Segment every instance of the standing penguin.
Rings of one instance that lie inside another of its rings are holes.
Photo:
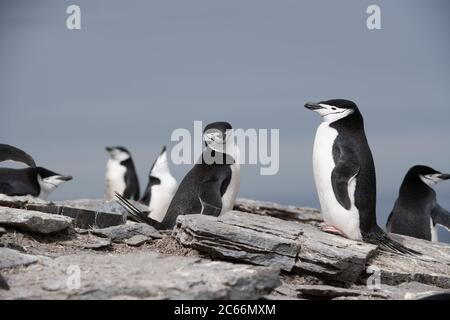
[[[431,188],[436,184],[442,181],[450,179],[450,174],[444,174],[426,166],[419,165],[411,168],[406,175],[400,189],[398,198],[395,203],[393,210],[388,218],[387,227],[388,232],[404,235],[436,242],[438,241],[437,232],[437,226],[438,224],[450,230],[450,213],[438,204],[436,198],[436,192]]]
[[[201,214],[211,215],[216,217],[228,211],[232,210],[240,185],[239,149],[235,143],[231,125],[226,122],[215,122],[206,126],[203,134],[206,146],[199,160],[183,179],[170,205],[164,218],[160,224],[155,224],[154,219],[141,219],[146,215],[119,196],[118,198],[120,202],[128,211],[131,215],[137,219],[155,226],[160,229],[170,229],[175,226],[178,215]]]
[[[305,107],[318,113],[324,119],[317,131],[314,146],[313,161],[314,176],[322,213],[326,226],[322,230],[340,233],[351,239],[372,243],[394,252],[415,254],[415,252],[394,241],[376,224],[376,178],[373,157],[365,135],[363,118],[358,108],[354,102],[346,100],[337,99],[316,103],[306,102]]]
[[[168,208],[177,188],[177,183],[175,179],[172,175],[169,168],[166,149],[165,145],[160,154],[150,169],[148,185],[140,201],[143,204],[149,206],[150,218],[160,222],[164,219]]]
[[[133,160],[129,151],[123,147],[118,146],[116,147],[106,147],[106,151],[110,153],[110,158],[107,163],[106,174],[106,181],[105,200],[113,200],[115,193],[117,193],[127,199],[139,200],[140,191],[138,178]]]

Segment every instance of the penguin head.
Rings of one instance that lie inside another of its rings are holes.
[[[416,179],[418,178],[424,183],[430,187],[431,187],[445,180],[450,180],[450,174],[444,174],[434,169],[427,166],[422,165],[418,165],[411,168],[408,172],[406,178],[412,179]]]
[[[125,161],[131,158],[131,156],[129,152],[126,148],[120,146],[116,146],[114,147],[106,147],[106,151],[110,154],[110,158],[113,160],[120,162]]]
[[[227,144],[227,143],[232,135],[232,127],[229,123],[225,122],[216,122],[207,125],[204,130],[203,137],[204,135],[205,144],[213,149],[223,149],[223,145]]]
[[[71,176],[67,176],[56,173],[42,167],[36,167],[35,169],[37,180],[39,184],[41,189],[40,198],[46,199],[50,193],[54,191],[58,186],[65,182],[72,180],[74,178]]]
[[[323,117],[324,122],[334,122],[344,118],[354,113],[358,113],[359,111],[357,105],[353,102],[349,100],[339,99],[334,99],[332,100],[322,101],[317,103],[313,102],[308,102],[305,104],[305,108],[316,112]]]

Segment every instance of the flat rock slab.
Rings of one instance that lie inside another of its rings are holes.
[[[137,235],[123,241],[127,244],[127,245],[137,247],[142,245],[152,240],[151,239],[151,238],[141,235]]]
[[[23,230],[45,234],[49,234],[61,231],[69,227],[72,222],[72,218],[61,216],[35,211],[0,207],[0,225],[12,226]]]
[[[392,235],[392,237],[406,246],[423,254],[423,256],[416,257],[406,256],[401,256],[389,253],[384,253],[374,256],[368,263],[367,267],[371,270],[376,270],[381,278],[382,283],[395,286],[405,282],[419,282],[443,288],[450,288],[450,245],[445,243],[435,243],[427,241],[404,236]]]
[[[245,212],[267,216],[275,217],[283,220],[305,222],[313,223],[314,222],[318,223],[323,221],[322,217],[319,210],[311,208],[282,205],[275,203],[241,198],[236,200],[234,208],[235,210]]]
[[[259,299],[279,285],[279,270],[275,268],[260,267],[222,262],[214,262],[192,257],[185,257],[165,256],[155,253],[140,253],[113,255],[92,255],[86,254],[65,256],[30,266],[18,273],[12,273],[8,275],[11,291],[0,291],[0,299],[158,299]],[[80,274],[79,281],[71,281],[76,274]]]
[[[304,223],[290,222],[267,216],[260,216],[237,211],[231,211],[218,218],[202,215],[188,215],[179,217],[174,232],[176,239],[183,245],[216,257],[266,266],[274,266],[288,272],[306,273],[315,275],[328,280],[345,283],[354,283],[364,271],[367,260],[375,252],[376,246],[353,241],[324,233],[315,227]]]
[[[91,233],[98,236],[108,238],[115,242],[120,242],[124,240],[129,239],[135,236],[140,235],[151,238],[157,239],[162,238],[162,234],[154,228],[146,224],[140,223],[128,223],[124,225],[117,226],[101,229],[97,229],[91,230]]]
[[[374,291],[370,291],[367,289],[360,289],[344,288],[336,287],[325,285],[302,285],[295,288],[300,297],[307,299],[326,299],[330,300],[338,298],[349,297],[358,297],[361,299],[388,299],[389,295]]]
[[[34,256],[30,255],[24,254],[18,251],[6,248],[0,248],[0,269],[11,268],[12,268],[20,266],[26,266],[37,262],[38,258]]]
[[[55,202],[47,202],[37,199],[31,199],[27,197],[8,197],[2,196],[0,199],[0,206],[14,208],[37,211],[52,214],[66,216],[73,219],[73,226],[82,229],[87,229],[95,227],[102,228],[124,224],[127,216],[126,212],[114,201],[110,202],[102,200],[89,200],[85,199]]]

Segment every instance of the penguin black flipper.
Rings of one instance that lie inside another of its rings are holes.
[[[355,159],[357,158],[351,148],[339,143],[335,143],[333,150],[333,157],[336,164],[332,172],[332,186],[337,200],[345,209],[350,210],[351,206],[351,203],[349,195],[348,188],[350,181],[356,177],[360,171],[360,167],[358,163]]]
[[[440,225],[450,230],[450,212],[449,212],[437,204],[436,206],[431,213],[432,221],[433,221],[433,225]]]
[[[10,145],[2,144],[0,144],[0,162],[10,160],[24,163],[31,167],[36,167],[36,165],[34,159],[24,151]]]
[[[0,274],[0,289],[7,290],[11,289],[10,288],[5,278]]]
[[[222,197],[225,193],[230,183],[232,176],[232,170],[228,167],[223,170],[219,170],[212,175],[207,178],[202,182],[201,187],[199,191],[199,199],[201,203],[202,207],[201,214],[217,217],[221,214],[223,206]]]
[[[221,190],[222,179],[215,176],[210,179],[203,182],[200,190],[199,197],[200,203],[201,201],[202,209],[201,214],[217,217],[220,215],[222,207]]]
[[[406,255],[419,256],[423,254],[414,250],[406,247],[394,240],[384,231],[377,225],[368,232],[362,232],[363,241],[374,244],[385,250],[389,252],[402,254]]]
[[[125,209],[132,219],[136,221],[136,222],[143,223],[147,224],[159,230],[163,229],[161,223],[148,217],[148,212],[143,212],[137,208],[129,201],[116,192],[115,195],[117,199],[119,204]]]
[[[126,188],[124,192],[124,198],[128,199],[132,199],[138,202],[140,194],[138,177],[137,177],[135,168],[134,163],[131,158],[121,163],[125,166],[133,169],[131,170],[127,170],[124,178],[125,180]]]

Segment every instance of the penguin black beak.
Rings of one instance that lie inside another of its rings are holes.
[[[66,181],[66,182],[71,180],[74,178],[71,176],[59,176],[58,179],[62,181]]]
[[[304,107],[310,110],[311,110],[315,111],[313,110],[325,109],[325,108],[321,106],[317,103],[312,102],[309,102],[305,103]]]
[[[104,149],[108,152],[112,152],[113,150],[113,148],[111,147],[107,147]]]
[[[440,179],[445,180],[450,180],[450,174],[441,174],[439,177]]]

